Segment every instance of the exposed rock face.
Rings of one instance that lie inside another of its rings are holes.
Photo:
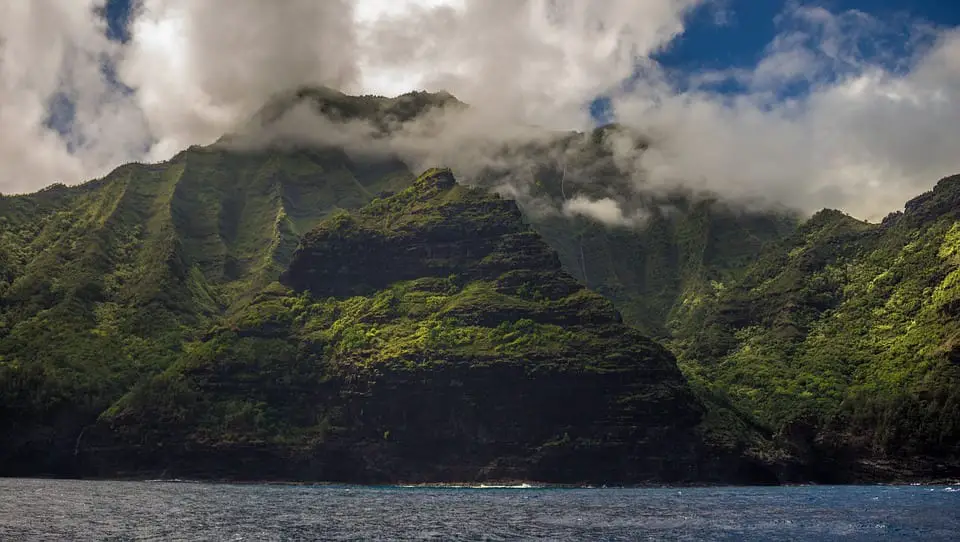
[[[733,455],[717,455],[704,444],[697,429],[704,412],[667,351],[622,323],[609,301],[583,288],[562,270],[555,254],[523,223],[515,203],[457,185],[448,170],[430,170],[402,193],[374,202],[353,215],[335,215],[305,236],[280,284],[270,288],[233,319],[230,329],[220,329],[190,351],[170,370],[132,392],[107,412],[79,449],[84,471],[102,474],[165,472],[171,476],[337,480],[357,482],[410,482],[520,479],[572,483],[693,482],[697,481],[770,482],[772,474]]]

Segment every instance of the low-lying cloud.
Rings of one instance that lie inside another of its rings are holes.
[[[906,19],[882,21],[860,12],[834,13],[818,7],[790,3],[778,20],[778,34],[756,66],[677,76],[652,59],[684,32],[684,21],[694,9],[712,9],[725,14],[718,3],[705,0],[591,1],[583,0],[354,0],[262,2],[258,0],[140,0],[135,3],[124,44],[105,38],[104,0],[40,1],[0,6],[0,192],[25,192],[57,181],[76,183],[101,174],[127,160],[163,160],[190,144],[208,144],[241,125],[273,95],[303,85],[327,85],[351,93],[397,94],[415,88],[449,91],[472,106],[468,110],[436,111],[424,121],[396,127],[392,137],[370,143],[371,128],[360,123],[333,125],[302,109],[273,128],[310,141],[399,154],[417,168],[443,162],[467,178],[499,170],[502,177],[493,181],[501,191],[522,197],[536,181],[538,162],[569,170],[568,193],[541,211],[588,216],[610,225],[639,225],[643,218],[617,194],[596,194],[584,186],[611,167],[643,192],[684,188],[709,191],[749,204],[784,204],[810,212],[826,206],[877,220],[943,176],[960,171],[960,32]],[[591,165],[576,162],[587,141],[566,135],[570,144],[556,145],[558,131],[590,129],[592,122],[585,105],[598,95],[608,95],[618,122],[644,135],[648,147],[620,134],[607,140],[611,164]]]
[[[562,209],[564,214],[568,216],[584,216],[592,218],[608,226],[633,227],[641,224],[647,219],[646,215],[636,212],[629,216],[624,212],[620,202],[608,197],[592,200],[587,196],[579,194],[571,199],[564,202]]]

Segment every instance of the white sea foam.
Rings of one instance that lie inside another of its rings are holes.
[[[521,484],[505,485],[489,484],[485,484],[465,486],[474,489],[531,489],[540,487],[542,486],[536,486],[526,483]]]

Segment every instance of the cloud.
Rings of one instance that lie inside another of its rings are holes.
[[[152,157],[164,158],[191,144],[210,142],[246,118],[274,94],[307,84],[349,88],[358,82],[357,51],[351,3],[346,0],[286,0],[282,2],[264,2],[260,0],[233,0],[226,2],[182,0],[142,0],[132,22],[132,38],[120,70],[125,83],[136,89],[140,104],[155,139]]]
[[[105,69],[121,55],[120,47],[105,38],[105,24],[95,14],[95,10],[102,7],[103,1],[82,0],[63,2],[55,0],[38,0],[29,2],[7,2],[0,4],[0,127],[0,192],[16,192],[30,190],[57,181],[75,182],[84,176],[138,157],[146,133],[137,108],[130,98],[109,80]],[[60,103],[60,111],[50,123],[51,106]]]
[[[2,8],[4,139],[1,146],[0,191],[24,191],[58,180],[74,183],[99,174],[124,160],[160,160],[191,144],[207,144],[245,119],[273,93],[308,84],[324,84],[350,92],[396,90],[396,78],[412,86],[449,89],[494,117],[486,126],[505,123],[581,127],[590,123],[582,103],[630,74],[634,60],[667,45],[683,28],[683,16],[698,0],[611,1],[599,3],[570,0],[429,0],[394,2],[379,0],[288,0],[280,3],[255,0],[136,0],[129,22],[129,40],[122,44],[108,40],[102,14],[105,0],[66,2],[44,0],[23,5],[15,3]],[[77,109],[65,135],[44,125],[49,103],[59,95]]]
[[[621,207],[620,202],[608,197],[592,200],[582,195],[578,195],[564,203],[562,209],[565,216],[582,216],[591,218],[609,226],[633,227],[641,224],[646,220],[647,216],[638,212],[628,217]]]
[[[78,182],[100,174],[126,160],[162,160],[190,144],[208,144],[248,119],[271,95],[302,85],[328,85],[345,91],[393,94],[404,88],[445,89],[471,105],[470,110],[436,111],[421,122],[395,127],[392,137],[370,143],[371,126],[333,125],[302,108],[276,128],[318,143],[352,145],[356,151],[397,153],[415,167],[444,163],[466,177],[498,174],[485,180],[505,193],[529,196],[543,161],[569,173],[570,201],[526,201],[544,212],[587,213],[611,223],[631,222],[629,193],[599,194],[587,189],[591,180],[614,173],[629,180],[636,194],[683,188],[712,191],[748,205],[786,204],[812,212],[824,206],[838,207],[861,217],[879,218],[943,176],[960,170],[960,32],[902,18],[880,20],[858,11],[834,13],[820,7],[791,3],[778,20],[778,32],[755,65],[690,75],[680,83],[652,58],[684,32],[684,19],[695,9],[726,10],[718,0],[605,0],[351,0],[263,2],[259,0],[138,0],[132,12],[126,43],[106,40],[101,0],[0,4],[0,192],[32,190],[55,181]],[[607,139],[610,160],[595,165],[577,162],[590,142],[558,130],[586,130],[592,125],[585,105],[598,95],[610,96],[617,121],[645,135],[648,148],[622,135]],[[719,90],[732,81],[739,93]]]
[[[380,19],[365,32],[365,42],[379,44],[365,56],[367,68],[374,71],[401,67],[410,72],[419,74],[419,84],[427,88],[444,88],[478,108],[497,111],[501,116],[555,128],[586,125],[590,122],[583,103],[615,86],[632,74],[637,60],[660,50],[682,32],[684,15],[701,2],[694,0],[668,0],[587,2],[574,0],[468,0],[456,7],[412,11]]]
[[[654,71],[632,89],[613,98],[617,119],[653,136],[651,149],[633,158],[647,185],[671,187],[680,184],[755,203],[765,201],[779,202],[812,212],[824,207],[836,207],[864,218],[879,219],[940,178],[960,171],[960,31],[934,30],[923,24],[910,25],[902,54],[911,59],[908,65],[893,61],[886,49],[876,48],[894,29],[863,13],[852,12],[836,15],[820,8],[797,7],[780,20],[785,27],[754,70],[711,74],[684,92],[669,86],[664,75]],[[747,90],[734,96],[709,90],[727,77],[738,80]],[[777,94],[791,83],[801,83],[807,90],[795,96]]]

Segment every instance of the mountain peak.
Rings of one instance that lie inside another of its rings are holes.
[[[461,108],[466,106],[451,94],[445,91],[435,92],[413,91],[394,97],[387,97],[376,95],[349,95],[327,86],[304,86],[291,90],[275,94],[261,107],[248,124],[258,127],[264,127],[276,122],[288,114],[299,106],[306,105],[316,113],[337,122],[344,122],[354,120],[365,120],[386,128],[391,123],[406,122],[425,113],[430,109],[451,107]]]
[[[828,226],[837,227],[858,228],[867,224],[839,210],[826,208],[817,212],[812,216],[802,225],[802,229],[807,231],[824,228]]]
[[[447,190],[456,186],[457,182],[452,172],[449,168],[438,168],[434,167],[424,171],[414,182],[414,186],[422,189],[429,188],[435,188],[441,190]]]
[[[361,295],[399,281],[423,277],[444,277],[453,274],[477,280],[492,273],[499,274],[504,266],[523,265],[559,272],[560,264],[557,257],[524,222],[515,201],[502,199],[483,190],[459,185],[448,168],[433,168],[427,170],[408,188],[395,195],[374,201],[356,212],[335,215],[305,235],[281,281],[296,290],[309,290],[316,295],[344,296]]]
[[[940,179],[933,189],[905,203],[905,214],[921,221],[934,220],[942,216],[960,216],[960,174]]]

